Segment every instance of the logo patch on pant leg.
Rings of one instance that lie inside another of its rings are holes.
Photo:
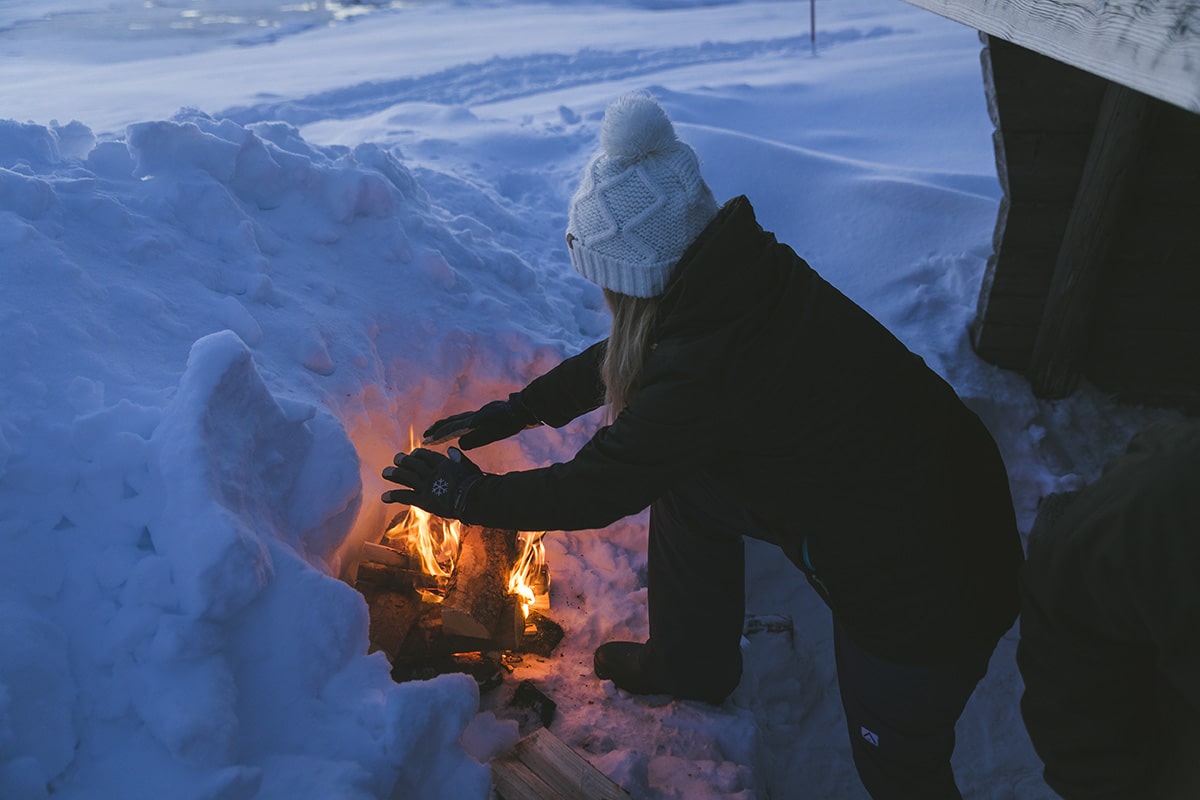
[[[860,726],[860,735],[866,742],[875,747],[879,747],[879,738],[877,734],[865,727]]]

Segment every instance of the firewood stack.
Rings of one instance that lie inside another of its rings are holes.
[[[432,677],[443,672],[468,672],[480,680],[496,680],[494,673],[506,663],[502,654],[529,652],[547,655],[562,638],[561,628],[535,610],[526,618],[520,599],[508,591],[509,576],[521,555],[517,531],[473,526],[465,528],[454,570],[448,579],[431,576],[421,570],[420,561],[404,550],[386,543],[366,543],[361,550],[355,585],[368,602],[371,652],[382,651],[393,665],[393,676],[400,680]],[[543,564],[529,579],[534,595],[533,609],[548,610],[548,572]]]

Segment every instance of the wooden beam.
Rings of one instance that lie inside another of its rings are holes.
[[[1036,395],[1051,398],[1066,396],[1074,390],[1085,358],[1091,307],[1099,282],[1101,269],[1108,255],[1121,202],[1133,173],[1141,146],[1149,104],[1145,95],[1115,83],[1106,90],[1075,200],[1055,265],[1030,364],[1029,376]]]
[[[506,800],[630,800],[630,795],[547,729],[541,728],[521,740],[511,753],[492,762],[492,774],[498,794]]]
[[[571,800],[570,796],[562,794],[549,785],[521,761],[514,759],[501,759],[492,763],[492,772],[494,787],[501,800]]]
[[[1161,99],[1200,114],[1200,0],[1003,0],[907,0],[907,2],[987,33]]]

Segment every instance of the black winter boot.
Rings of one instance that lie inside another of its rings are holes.
[[[736,687],[742,670],[739,657],[736,672],[727,669],[720,674],[710,674],[709,665],[699,664],[688,680],[672,680],[667,670],[654,655],[649,643],[614,641],[605,643],[596,649],[594,655],[594,670],[598,678],[612,680],[617,687],[634,694],[668,694],[680,699],[700,700],[718,706]]]
[[[664,676],[655,673],[648,663],[649,649],[647,644],[628,641],[612,641],[602,645],[594,651],[594,672],[599,679],[611,679],[617,687],[635,694],[670,694]]]

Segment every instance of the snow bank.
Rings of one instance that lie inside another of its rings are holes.
[[[176,118],[132,125],[124,138],[98,141],[85,126],[0,123],[0,244],[5,251],[0,394],[0,632],[8,644],[0,654],[0,797],[121,798],[484,797],[488,770],[457,743],[479,707],[475,682],[459,676],[397,687],[381,654],[367,657],[367,613],[361,595],[335,577],[379,516],[374,472],[406,439],[408,423],[427,419],[452,391],[440,381],[478,372],[460,387],[484,399],[492,381],[509,385],[528,364],[553,358],[552,348],[513,332],[500,344],[480,347],[473,332],[433,336],[445,307],[526,310],[539,303],[533,273],[477,222],[464,245],[395,154],[373,147],[315,149],[285,124],[241,126],[185,111]],[[468,292],[463,272],[478,271],[487,297]],[[503,347],[511,351],[484,369],[477,362]],[[382,359],[378,340],[408,358]]]

